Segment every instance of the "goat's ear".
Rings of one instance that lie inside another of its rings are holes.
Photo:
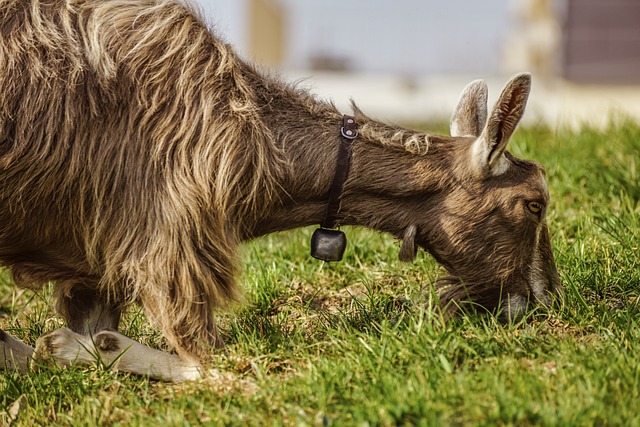
[[[487,117],[487,102],[488,90],[486,82],[482,80],[475,80],[467,85],[461,94],[456,107],[452,115],[450,123],[450,128],[451,136],[470,136],[479,137],[485,125]]]
[[[523,73],[515,76],[507,83],[491,113],[481,135],[474,144],[472,154],[474,162],[480,170],[494,174],[503,171],[507,161],[503,155],[506,149],[511,136],[524,113],[531,86],[531,74]]]

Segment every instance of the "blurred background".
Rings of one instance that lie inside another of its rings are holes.
[[[528,122],[575,126],[587,123],[597,126],[605,125],[612,117],[629,116],[640,121],[640,0],[447,0],[405,0],[392,2],[387,0],[195,0],[216,34],[234,45],[241,55],[288,80],[295,80],[322,98],[332,99],[341,110],[348,112],[349,99],[353,98],[367,114],[386,121],[417,122],[447,120],[462,89],[469,81],[480,78],[488,80],[492,103],[507,80],[514,73],[528,71],[533,74],[533,88],[526,117]]]

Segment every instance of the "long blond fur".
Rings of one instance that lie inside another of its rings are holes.
[[[31,287],[52,279],[57,280],[59,293],[67,295],[78,282],[96,282],[111,299],[138,301],[168,330],[179,324],[201,328],[199,316],[238,297],[234,282],[237,266],[235,253],[245,226],[249,227],[256,216],[256,206],[269,206],[280,169],[280,157],[272,134],[259,117],[255,89],[240,70],[245,67],[230,48],[212,35],[193,11],[174,1],[70,0],[61,1],[23,0],[0,2],[0,23],[4,24],[0,53],[0,87],[9,88],[0,99],[0,120],[2,203],[17,209],[9,223],[16,223],[15,215],[23,215],[21,222],[39,228],[42,241],[70,239],[65,244],[78,259],[58,260],[54,254],[43,254],[37,263],[22,261],[14,249],[2,249],[4,257],[12,265],[16,281]],[[41,206],[52,220],[68,223],[68,227],[34,220],[28,210],[20,211],[21,199],[32,205],[38,201],[55,200],[58,206]],[[21,240],[23,230],[4,230],[4,240]],[[200,333],[188,326],[179,331],[178,341]],[[74,234],[60,237],[61,230]]]

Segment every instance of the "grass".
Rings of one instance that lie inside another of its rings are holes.
[[[116,425],[459,425],[640,425],[640,248],[640,125],[621,120],[605,130],[585,128],[578,132],[536,127],[518,130],[511,147],[517,156],[539,160],[546,167],[553,200],[549,221],[557,263],[566,292],[565,304],[552,310],[536,312],[520,323],[505,326],[490,316],[471,315],[445,323],[433,308],[433,284],[439,273],[437,264],[424,252],[411,266],[397,262],[398,243],[386,236],[360,229],[347,229],[350,242],[344,262],[325,265],[308,257],[309,229],[268,236],[245,246],[243,283],[248,303],[221,315],[220,321],[229,348],[217,358],[219,378],[184,384],[165,384],[100,368],[43,368],[24,376],[5,371],[0,378],[0,421],[10,423],[9,410],[17,411],[14,426],[49,425],[73,426]],[[2,328],[32,344],[39,335],[62,326],[53,313],[50,291],[35,294],[14,289],[5,276],[0,283],[0,305],[5,312]],[[164,347],[164,341],[135,307],[123,322],[124,333],[155,347]]]

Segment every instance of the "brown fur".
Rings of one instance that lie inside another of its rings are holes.
[[[324,212],[339,140],[340,114],[333,105],[316,100],[307,93],[263,75],[236,56],[231,48],[213,35],[193,11],[171,0],[18,0],[0,2],[0,261],[11,269],[17,285],[33,288],[54,280],[61,313],[77,333],[117,327],[121,306],[138,301],[183,357],[207,358],[209,345],[220,345],[212,312],[237,297],[237,247],[242,241],[271,232],[319,223]],[[427,249],[462,282],[480,287],[494,306],[505,285],[526,293],[523,273],[530,261],[536,226],[513,197],[541,190],[533,184],[542,172],[540,166],[509,157],[514,166],[503,176],[477,179],[467,164],[473,137],[439,137],[378,123],[356,110],[360,136],[354,147],[352,170],[344,192],[340,223],[368,226],[410,240]],[[539,243],[553,264],[546,231]],[[458,285],[446,295],[458,297],[468,288]],[[404,258],[410,259],[415,250],[408,240]]]

